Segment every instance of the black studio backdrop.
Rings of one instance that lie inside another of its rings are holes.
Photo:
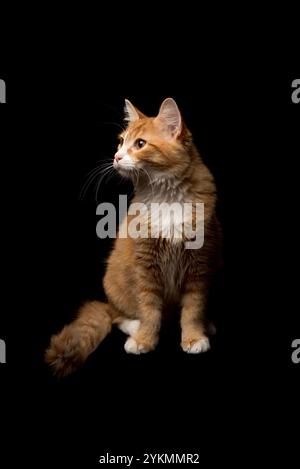
[[[284,254],[278,249],[279,227],[274,217],[282,201],[276,181],[292,177],[290,163],[299,149],[296,138],[299,109],[290,102],[290,86],[297,70],[282,71],[282,64],[266,63],[264,59],[225,54],[221,51],[193,69],[193,62],[198,56],[194,51],[186,68],[170,61],[160,66],[126,71],[105,57],[80,63],[75,59],[57,59],[49,64],[30,69],[18,64],[16,72],[6,76],[8,104],[1,107],[3,182],[2,210],[5,217],[3,232],[6,275],[11,281],[4,292],[1,333],[7,344],[7,365],[1,366],[3,402],[10,402],[5,436],[18,443],[24,459],[36,464],[47,462],[68,467],[79,461],[86,467],[97,467],[98,458],[107,452],[140,456],[144,453],[199,452],[202,464],[224,461],[241,463],[245,457],[255,459],[261,450],[260,461],[272,458],[264,434],[277,438],[272,398],[283,377],[292,392],[295,369],[290,362],[290,341],[297,335],[296,314],[288,310],[283,321],[279,300],[270,303],[278,284],[273,283],[274,252],[279,259]],[[155,352],[145,356],[127,356],[123,349],[125,336],[115,329],[77,374],[60,381],[55,380],[43,362],[43,354],[52,335],[73,318],[77,308],[86,299],[103,299],[102,281],[106,258],[112,245],[111,240],[100,240],[96,235],[96,207],[99,202],[117,202],[119,194],[132,194],[132,185],[116,176],[97,187],[97,178],[87,188],[88,173],[102,161],[113,157],[123,116],[124,98],[128,98],[146,114],[155,115],[163,99],[169,96],[175,98],[205,162],[215,176],[219,195],[218,212],[224,231],[224,267],[217,276],[211,294],[209,306],[211,314],[216,317],[218,331],[209,354],[189,357],[179,350],[179,327],[175,321],[162,331],[160,344]],[[256,431],[249,436],[247,432],[254,423]],[[285,412],[276,406],[276,418]],[[16,456],[10,453],[7,458],[12,462]],[[286,165],[281,162],[284,149]]]

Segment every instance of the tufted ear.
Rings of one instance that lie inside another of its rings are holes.
[[[141,118],[145,117],[143,113],[142,113],[127,99],[125,99],[125,104],[124,108],[125,116],[125,121],[130,122],[128,123],[133,122],[138,120]]]
[[[167,98],[162,103],[157,117],[163,124],[172,138],[180,134],[182,129],[182,122],[181,115],[175,100],[171,98]]]

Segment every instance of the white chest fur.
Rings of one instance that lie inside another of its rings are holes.
[[[169,239],[173,242],[180,242],[185,238],[193,238],[200,225],[204,218],[204,209],[203,204],[197,204],[193,203],[193,196],[183,187],[179,184],[172,184],[168,181],[160,180],[160,184],[153,184],[139,192],[135,198],[129,209],[129,214],[135,217],[134,228],[139,224],[142,236],[148,237],[151,231],[151,237],[156,238],[161,237]],[[196,213],[197,225],[193,227],[193,209]]]

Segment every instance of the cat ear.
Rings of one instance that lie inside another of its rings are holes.
[[[182,129],[182,122],[181,115],[175,100],[171,98],[167,98],[162,102],[157,118],[165,125],[167,129],[169,134],[173,137],[179,135]]]
[[[128,123],[136,121],[143,117],[146,117],[127,99],[125,99],[125,104],[124,108],[125,116],[125,121],[130,122]]]

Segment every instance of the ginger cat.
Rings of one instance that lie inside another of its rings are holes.
[[[198,249],[187,249],[185,243],[188,238],[177,239],[164,237],[161,224],[154,228],[155,237],[117,238],[108,260],[104,283],[107,303],[95,301],[85,303],[80,309],[76,319],[58,334],[53,336],[45,357],[55,373],[61,376],[74,372],[98,346],[111,330],[113,324],[117,325],[128,337],[125,343],[126,353],[139,354],[154,350],[159,340],[159,333],[164,310],[168,304],[175,303],[181,306],[181,348],[188,353],[206,352],[210,347],[207,335],[209,326],[205,318],[205,310],[208,291],[212,276],[221,263],[221,230],[215,213],[216,189],[212,175],[202,161],[174,100],[168,97],[162,104],[157,117],[146,117],[126,99],[125,106],[127,128],[120,136],[120,143],[113,161],[114,168],[123,175],[133,179],[135,187],[135,196],[132,203],[141,202],[147,206],[154,202],[204,203],[204,245]],[[195,215],[194,209],[189,215],[191,224]],[[129,214],[122,223],[127,225],[131,218]],[[151,229],[151,221],[144,219]],[[152,224],[158,223],[154,218]]]

